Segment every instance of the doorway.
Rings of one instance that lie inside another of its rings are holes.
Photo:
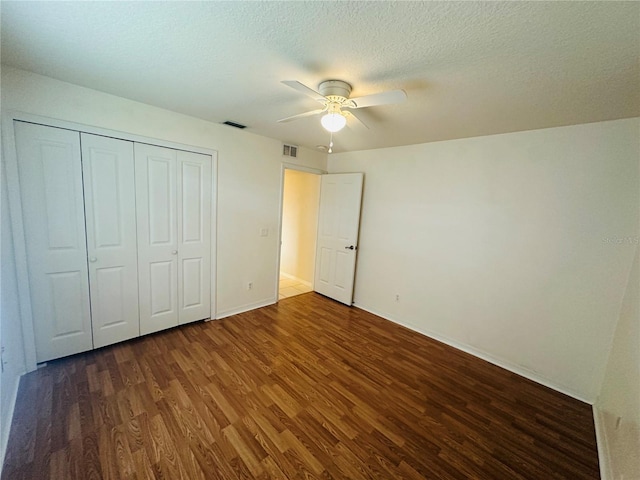
[[[279,276],[278,300],[312,291],[313,287],[315,265],[317,232],[321,176],[317,174],[285,167],[283,175],[282,208],[280,266]]]

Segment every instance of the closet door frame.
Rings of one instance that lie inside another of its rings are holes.
[[[19,121],[108,137],[207,155],[211,156],[211,319],[216,318],[217,306],[216,296],[217,278],[217,260],[216,256],[217,240],[217,151],[205,148],[166,141],[134,134],[16,111],[4,111],[2,115],[2,145],[9,203],[9,209],[15,260],[20,318],[23,334],[25,361],[27,372],[35,371],[37,367],[33,315],[31,307],[25,236],[19,179],[14,122]]]

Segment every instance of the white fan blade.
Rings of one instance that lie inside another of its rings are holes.
[[[308,96],[321,103],[325,102],[326,98],[322,95],[314,90],[297,81],[282,81],[282,83]]]
[[[280,123],[287,122],[295,120],[302,118],[319,114],[325,111],[325,109],[319,109],[317,110],[309,111],[304,113],[295,115],[281,119],[276,122]]]
[[[407,94],[402,90],[394,90],[392,91],[383,92],[376,94],[368,95],[361,97],[349,99],[349,101],[344,106],[348,108],[361,108],[382,105],[400,103],[407,99]]]
[[[367,129],[369,129],[369,128],[355,113],[347,111],[343,111],[343,113],[348,120],[352,120],[354,121],[356,125],[358,125]]]

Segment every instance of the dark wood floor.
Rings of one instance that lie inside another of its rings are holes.
[[[590,406],[370,314],[311,293],[283,300],[275,305],[219,321],[199,323],[54,362],[22,378],[2,479],[270,479],[536,479],[599,479],[593,420]]]

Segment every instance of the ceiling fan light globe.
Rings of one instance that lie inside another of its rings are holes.
[[[321,123],[324,128],[328,131],[333,133],[341,130],[346,124],[346,118],[342,114],[338,113],[328,113],[321,118]]]

